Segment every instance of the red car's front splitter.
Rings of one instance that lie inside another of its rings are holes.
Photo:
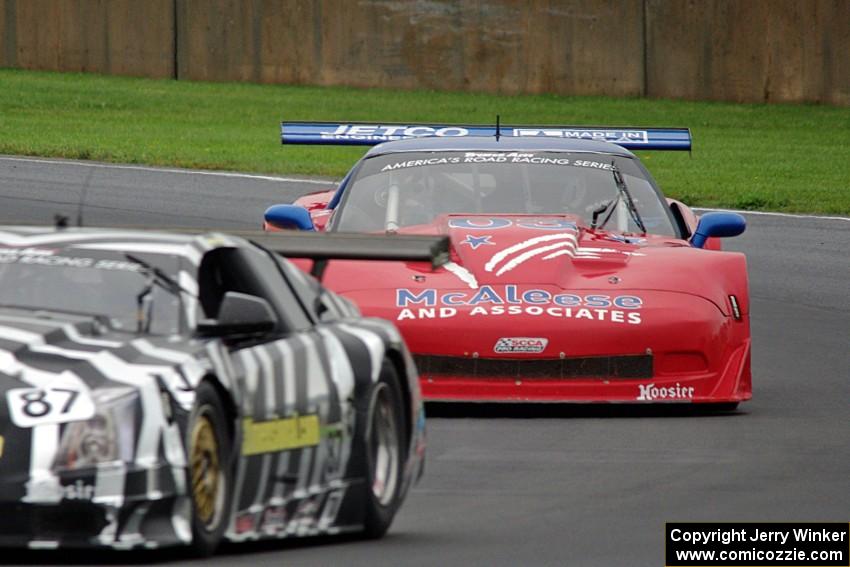
[[[722,373],[683,374],[678,376],[659,376],[649,379],[521,379],[427,375],[423,374],[420,381],[423,398],[428,401],[481,402],[557,402],[602,403],[732,403],[750,400],[752,395],[750,355],[750,340],[732,352]]]

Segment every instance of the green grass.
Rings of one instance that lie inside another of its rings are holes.
[[[641,156],[666,193],[693,205],[796,212],[850,214],[850,108],[803,105],[760,105],[594,97],[514,96],[438,92],[194,82],[8,70],[0,70],[0,153],[60,157],[184,167],[340,177],[363,152],[364,148],[279,146],[278,123],[281,119],[308,120],[491,123],[498,112],[505,123],[524,124],[687,126],[693,130],[694,154],[645,152]]]

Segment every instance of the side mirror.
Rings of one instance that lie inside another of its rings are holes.
[[[746,222],[743,216],[736,213],[724,212],[712,212],[704,214],[700,218],[697,227],[691,239],[692,246],[699,248],[703,248],[706,242],[709,237],[731,237],[740,235],[746,230]]]
[[[219,309],[218,318],[213,320],[208,319],[199,321],[197,327],[198,334],[207,337],[216,337],[238,335],[260,334],[270,332],[275,328],[277,319],[271,305],[263,298],[233,291],[226,292]]]
[[[303,207],[296,205],[275,205],[270,207],[265,211],[264,216],[265,223],[273,228],[284,229],[293,229],[309,231],[315,230],[309,211]]]

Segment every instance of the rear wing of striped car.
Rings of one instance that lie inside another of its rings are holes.
[[[156,231],[203,236],[218,244],[225,242],[228,236],[236,236],[262,248],[288,258],[314,260],[312,274],[320,279],[329,260],[358,260],[420,262],[429,264],[434,270],[450,262],[449,237],[445,236],[327,232],[291,231],[271,232],[252,230],[232,230],[208,232],[201,229],[184,227],[156,227]],[[146,227],[121,225],[113,228],[136,230],[150,228]]]
[[[332,260],[360,260],[426,262],[435,269],[449,262],[449,240],[447,236],[394,235],[331,232],[327,233],[300,231],[270,232],[248,232],[230,231],[229,234],[240,236],[265,248],[288,258],[300,258],[311,259],[317,262]]]
[[[477,125],[376,123],[362,122],[354,123],[281,121],[281,144],[340,145],[355,145],[370,146],[389,141],[411,138],[434,137],[534,137],[605,141],[619,145],[630,150],[650,150],[691,151],[691,131],[687,128],[668,128],[569,126],[499,125]]]

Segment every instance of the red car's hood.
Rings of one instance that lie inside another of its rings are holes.
[[[624,269],[634,254],[638,254],[636,245],[599,238],[588,232],[577,218],[564,215],[544,217],[516,216],[484,217],[448,217],[436,228],[449,236],[452,244],[454,265],[448,269],[460,277],[473,277],[478,285],[519,284],[550,284],[564,289],[575,287],[584,275],[604,271],[612,272]]]
[[[618,233],[588,229],[579,218],[569,215],[445,215],[434,224],[404,229],[406,233],[449,235],[452,246],[452,261],[435,273],[420,265],[396,263],[334,262],[326,273],[325,284],[339,293],[395,289],[418,290],[428,289],[468,291],[473,293],[485,286],[504,291],[504,286],[516,287],[518,292],[543,286],[548,289],[605,291],[613,296],[651,290],[682,293],[703,297],[716,304],[724,313],[728,312],[727,290],[739,288],[741,297],[746,296],[745,270],[729,269],[731,264],[745,262],[741,254],[694,249],[685,240],[661,236],[624,236]],[[748,305],[740,305],[744,312],[748,312]]]

